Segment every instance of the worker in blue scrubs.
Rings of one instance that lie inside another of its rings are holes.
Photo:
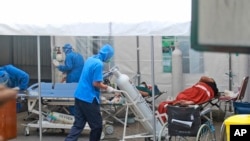
[[[91,129],[89,137],[89,141],[99,141],[101,137],[102,129],[102,118],[100,110],[100,89],[106,90],[109,94],[117,90],[107,85],[103,84],[103,73],[104,63],[109,61],[114,55],[114,51],[113,47],[108,44],[102,46],[98,54],[88,58],[85,63],[82,73],[81,77],[74,95],[75,97],[75,115],[74,113],[75,120],[71,129],[68,135],[64,141],[77,141],[87,122]]]
[[[78,83],[79,80],[81,75],[82,70],[84,66],[84,59],[82,55],[78,53],[73,51],[72,45],[68,43],[66,43],[62,48],[64,53],[66,57],[65,58],[64,65],[60,65],[58,61],[54,60],[53,59],[53,63],[59,71],[64,72],[62,73],[66,74],[66,78],[67,79],[63,78],[62,82],[71,83]],[[70,114],[74,115],[75,112],[74,107],[75,106],[69,106],[68,109],[69,107]]]
[[[7,65],[0,67],[0,84],[2,84],[10,88],[15,88],[17,90],[26,90],[28,88],[29,82],[29,74],[22,70],[10,64],[8,65]]]
[[[65,58],[64,65],[60,65],[58,61],[54,60],[53,59],[53,63],[59,71],[64,72],[62,73],[66,74],[66,83],[69,83],[78,82],[84,65],[84,59],[82,55],[76,52],[74,52],[72,47],[70,43],[69,45],[68,43],[63,46],[63,52],[64,52],[66,57]]]

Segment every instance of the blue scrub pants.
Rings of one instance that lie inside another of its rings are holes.
[[[100,106],[97,101],[96,99],[92,102],[94,103],[88,103],[78,99],[75,99],[75,120],[71,129],[68,135],[65,139],[65,141],[77,141],[79,136],[80,136],[82,131],[87,123],[88,123],[91,129],[89,139],[89,141],[99,141],[101,137],[102,131],[102,117],[100,111]]]

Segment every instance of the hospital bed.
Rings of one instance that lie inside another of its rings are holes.
[[[114,96],[105,98],[107,97],[102,96],[101,108],[103,119],[104,120],[110,123],[118,122],[122,124],[123,125],[125,124],[123,120],[121,119],[125,117],[124,112],[126,108],[126,103],[125,105],[124,97],[122,96],[119,97],[118,101],[112,101],[116,96],[115,97],[113,93],[112,95]]]
[[[77,83],[49,83],[42,82],[40,85],[41,88],[40,91],[41,102],[43,107],[45,106],[50,107],[56,106],[60,106],[64,108],[66,112],[68,110],[65,107],[74,105],[74,92],[77,86]],[[45,129],[60,129],[64,132],[64,129],[71,129],[74,120],[74,116],[70,115],[66,113],[60,113],[56,111],[52,111],[43,108],[42,113],[42,128]],[[37,110],[37,106],[39,101],[39,85],[38,83],[32,85],[26,90],[28,91],[26,96],[28,108],[28,112],[38,115],[40,114],[38,108]],[[39,120],[35,120],[24,125],[25,127],[25,135],[29,135],[30,134],[29,129],[30,127],[35,128],[39,128],[40,126]],[[106,133],[110,134],[113,133],[113,128],[111,125],[107,125],[105,121],[103,121],[104,127],[104,131],[106,131],[102,133],[102,138],[104,138],[105,134]],[[90,130],[90,129],[87,123],[84,129],[85,130]],[[20,96],[24,96],[23,94]]]

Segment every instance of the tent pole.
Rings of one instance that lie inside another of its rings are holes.
[[[232,81],[233,77],[232,70],[232,63],[231,52],[229,52],[229,89],[231,92],[232,88]]]
[[[140,37],[136,36],[137,50],[137,80],[138,86],[139,86],[141,82],[140,78],[141,80],[140,66],[140,51],[139,42],[139,38]]]
[[[42,141],[42,119],[41,104],[41,89],[40,85],[41,81],[41,73],[40,69],[41,70],[40,51],[40,36],[37,36],[37,59],[38,63],[37,61],[38,67],[38,87],[39,103],[39,135],[40,141]]]
[[[233,79],[232,68],[232,61],[231,52],[229,52],[229,90],[232,91],[232,85],[233,83],[232,84]],[[231,113],[232,109],[232,102],[229,102],[229,110]]]
[[[56,54],[55,47],[56,49],[55,44],[55,36],[50,36],[51,44],[51,49],[52,55],[51,59],[54,60],[52,59],[56,59]],[[53,86],[53,89],[56,82],[56,68],[53,64],[51,68],[52,68],[52,85],[53,83],[52,88]]]
[[[154,38],[155,37],[151,36],[151,73],[152,73],[151,77],[152,93],[152,97],[156,96],[155,95],[155,91],[154,88],[155,90],[154,84],[155,86],[155,79],[154,64]],[[153,98],[152,102],[153,108],[152,107],[153,111],[153,132],[154,130],[153,138],[154,136],[153,141],[157,140],[156,139],[156,125],[155,110],[155,105],[154,107],[155,103],[155,99]]]

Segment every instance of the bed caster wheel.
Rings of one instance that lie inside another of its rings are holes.
[[[154,141],[154,138],[152,137],[148,137],[143,140],[145,141]],[[158,141],[158,138],[156,136],[156,141]],[[162,141],[162,140],[161,139],[161,141]],[[165,141],[165,140],[164,139],[164,141]]]
[[[65,133],[65,129],[61,129],[61,133]]]
[[[24,135],[27,136],[29,136],[30,135],[29,130],[29,128],[27,126],[24,131]]]
[[[105,133],[109,135],[112,134],[113,134],[114,130],[114,127],[111,125],[105,125]]]
[[[145,141],[153,141],[154,140],[153,137],[148,137],[143,140]],[[157,139],[156,138],[156,140],[157,140]]]

